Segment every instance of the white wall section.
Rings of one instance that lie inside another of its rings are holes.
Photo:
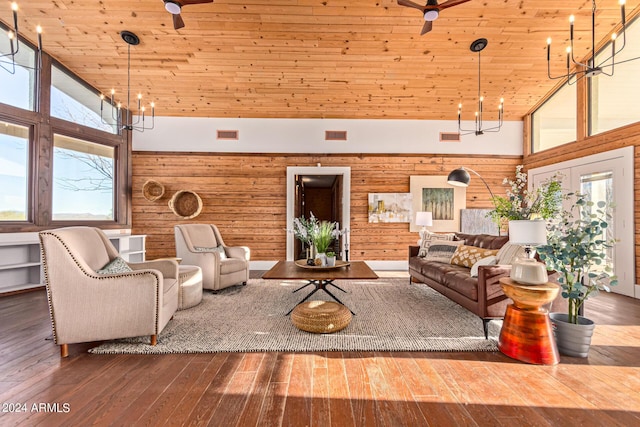
[[[523,155],[523,122],[505,122],[500,132],[476,136],[472,134],[462,136],[461,142],[439,142],[439,132],[457,132],[457,121],[385,120],[318,119],[256,119],[155,117],[155,129],[141,133],[133,132],[133,151],[227,152],[234,153],[394,153],[402,154],[419,153],[439,154]],[[347,130],[347,141],[324,141],[326,130]],[[232,141],[216,139],[217,130],[239,130],[239,140]],[[474,123],[463,123],[463,127],[472,128]],[[485,127],[491,127],[494,122],[487,122]]]

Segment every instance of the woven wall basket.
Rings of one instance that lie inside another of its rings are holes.
[[[164,194],[165,190],[164,186],[160,183],[154,180],[147,180],[144,184],[142,188],[142,192],[145,199],[149,201],[155,201],[161,198]]]
[[[191,219],[197,217],[201,212],[203,205],[200,196],[195,192],[187,190],[180,190],[173,195],[168,204],[173,213],[177,216],[183,219]]]

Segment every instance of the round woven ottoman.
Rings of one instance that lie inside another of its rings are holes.
[[[179,287],[178,300],[178,310],[182,310],[188,308],[198,305],[201,301],[203,292],[202,283],[202,271],[200,267],[191,265],[179,265],[178,283]]]
[[[323,301],[311,301],[298,304],[291,313],[291,322],[299,329],[307,332],[316,333],[331,333],[339,331],[347,327],[351,321],[352,315],[348,308],[341,304],[335,302]]]

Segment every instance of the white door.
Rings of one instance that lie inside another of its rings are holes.
[[[612,251],[612,268],[618,279],[618,285],[612,288],[613,292],[633,297],[640,298],[640,291],[636,291],[635,278],[635,266],[634,243],[635,234],[633,216],[633,147],[622,149],[557,164],[552,167],[539,168],[529,171],[530,181],[534,187],[558,171],[563,175],[563,188],[588,194],[592,201],[606,200],[612,207],[612,218],[608,237],[612,237],[617,241]]]

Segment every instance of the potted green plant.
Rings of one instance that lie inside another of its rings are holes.
[[[327,266],[330,267],[334,267],[335,265],[336,260],[336,256],[335,252],[331,251],[327,251],[326,254],[327,262]]]
[[[600,202],[596,205],[587,199],[586,195],[578,193],[571,193],[566,196],[573,200],[571,211],[562,211],[558,220],[550,223],[548,227],[547,244],[537,248],[538,253],[549,269],[554,269],[560,274],[559,281],[562,288],[562,296],[568,300],[568,313],[551,313],[550,317],[555,326],[556,340],[560,353],[571,356],[586,357],[588,353],[595,322],[580,315],[586,300],[597,295],[601,291],[609,291],[611,286],[617,285],[617,279],[611,272],[609,250],[615,243],[614,239],[607,236],[609,207],[605,202]]]
[[[337,231],[335,222],[326,221],[322,221],[317,223],[313,233],[313,242],[316,248],[317,252],[316,256],[322,260],[322,265],[326,267],[327,263],[326,252],[332,242],[336,236]]]

